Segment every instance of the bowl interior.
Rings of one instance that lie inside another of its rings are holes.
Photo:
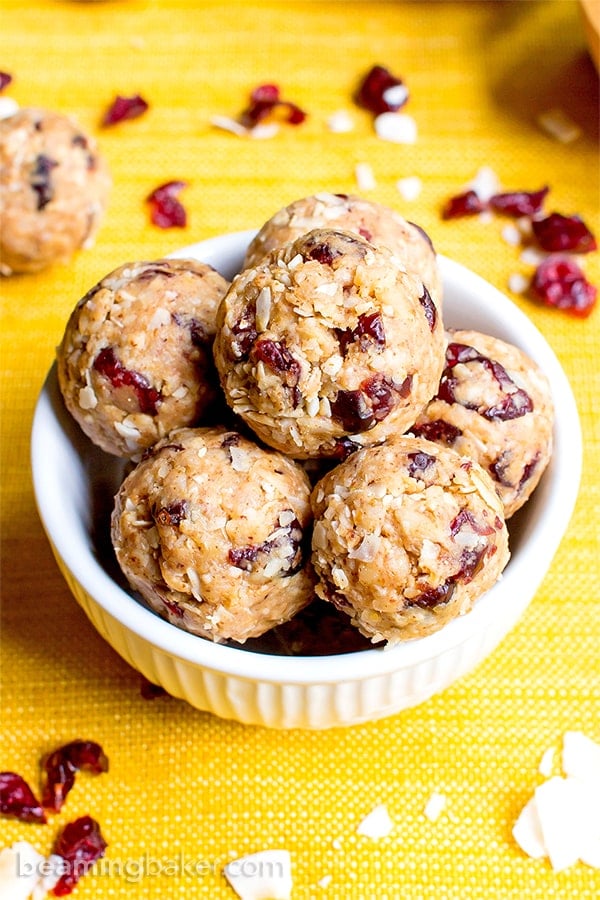
[[[373,648],[354,653],[314,657],[278,656],[254,641],[251,649],[220,645],[181,631],[148,609],[128,588],[113,555],[108,528],[113,499],[125,472],[125,463],[104,453],[88,440],[65,409],[57,383],[55,365],[50,370],[36,406],[31,443],[34,490],[40,517],[54,551],[92,600],[136,634],[175,657],[247,678],[278,679],[284,676],[299,683],[339,680],[356,671],[358,655],[364,677],[390,672],[435,656],[467,639],[475,630],[493,629],[504,620],[515,620],[530,600],[548,568],[569,521],[577,495],[581,469],[581,436],[576,406],[568,381],[553,351],[526,315],[499,291],[459,264],[440,256],[440,265],[444,286],[444,325],[472,329],[497,336],[518,346],[539,364],[550,380],[556,412],[554,457],[530,501],[509,521],[511,559],[500,581],[477,602],[473,610],[433,635],[386,650]],[[253,230],[225,235],[184,248],[171,256],[197,258],[212,265],[230,280],[239,269]]]

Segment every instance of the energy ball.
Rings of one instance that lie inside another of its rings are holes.
[[[209,265],[190,259],[162,259],[123,265],[104,278],[83,297],[72,313],[57,353],[59,383],[67,408],[90,439],[109,454],[135,458],[174,428],[197,424],[220,392],[212,357],[217,308],[230,283]]]
[[[547,378],[534,361],[518,348],[495,337],[468,330],[454,330],[447,334],[446,364],[437,393],[411,430],[415,434],[450,447],[476,460],[491,476],[504,505],[504,514],[507,519],[525,503],[539,482],[552,454],[554,414],[550,388]]]
[[[236,276],[219,309],[214,356],[228,404],[265,443],[297,459],[316,457],[341,457],[358,446],[376,443],[393,433],[407,431],[435,393],[444,362],[444,331],[435,305],[423,282],[410,274],[390,251],[349,232],[317,228],[272,253],[262,262]]]
[[[0,232],[0,273],[6,275],[39,271],[56,261],[67,261],[78,248],[91,246],[105,210],[111,183],[107,167],[97,150],[95,142],[74,120],[64,115],[39,109],[25,108],[0,121],[0,218],[2,225]]]
[[[314,598],[313,576],[303,548],[304,538],[311,524],[310,484],[299,465],[277,453],[262,448],[236,432],[219,428],[177,429],[151,450],[124,481],[116,497],[111,532],[117,559],[127,580],[155,611],[179,628],[218,642],[229,640],[244,642],[289,619]]]
[[[423,439],[399,436],[380,446],[357,451],[329,473],[314,487],[312,502],[314,517],[312,561],[318,577],[317,594],[347,613],[354,625],[374,642],[395,643],[428,635],[471,609],[476,600],[496,582],[509,559],[508,538],[501,502],[488,475],[480,466],[455,451]]]
[[[316,228],[332,228],[358,234],[376,246],[384,245],[400,258],[407,270],[420,278],[427,287],[434,301],[439,305],[442,297],[442,286],[435,250],[429,237],[419,226],[404,219],[399,213],[384,205],[353,195],[322,192],[293,202],[279,211],[263,225],[248,247],[244,262],[245,267],[253,267],[272,251]]]

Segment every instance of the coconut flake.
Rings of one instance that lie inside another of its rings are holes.
[[[533,247],[526,247],[521,253],[519,257],[521,262],[528,265],[537,266],[547,258],[547,254]]]
[[[397,180],[396,185],[397,189],[403,198],[404,199],[409,202],[416,200],[420,195],[423,187],[421,179],[417,176],[409,176]]]
[[[495,171],[490,166],[482,166],[477,171],[474,177],[465,187],[474,191],[482,202],[486,203],[490,200],[492,196],[501,192],[501,183]]]
[[[292,888],[291,859],[289,852],[285,850],[265,850],[232,860],[223,868],[223,874],[234,891],[242,900],[290,900]]]
[[[95,408],[98,403],[98,399],[93,389],[89,384],[79,390],[78,399],[80,408],[84,410],[90,410]]]
[[[572,142],[581,136],[582,132],[578,125],[560,108],[552,108],[538,115],[537,120],[538,125],[551,136],[562,143],[568,143]]]
[[[15,114],[19,108],[19,104],[12,97],[0,97],[0,120],[7,118]]]
[[[507,284],[510,291],[516,294],[523,294],[528,288],[531,280],[529,279],[521,273],[515,272],[508,277]]]
[[[366,191],[375,189],[377,185],[373,170],[370,164],[366,162],[360,162],[355,165],[355,177],[358,188],[362,191]]]
[[[423,811],[426,818],[433,822],[437,821],[446,806],[446,797],[436,791],[434,791],[429,798]]]
[[[363,818],[357,827],[357,834],[368,837],[375,840],[388,836],[392,831],[394,824],[387,810],[385,804],[379,804],[366,816]]]
[[[217,128],[224,130],[242,137],[248,136],[248,129],[236,120],[227,116],[219,115],[215,115],[210,118],[210,124]]]
[[[327,118],[327,128],[333,133],[347,133],[354,130],[354,121],[348,112],[342,109],[334,112]]]
[[[563,771],[566,775],[581,779],[600,783],[600,744],[593,741],[581,732],[573,731],[567,731],[563,736],[562,765]]]
[[[412,144],[416,143],[418,134],[417,125],[415,119],[411,116],[405,113],[391,112],[384,112],[377,116],[374,121],[375,131],[380,139],[401,144]]]
[[[60,857],[52,854],[48,859],[42,855],[30,844],[26,841],[20,841],[0,851],[0,896],[9,900],[26,900],[31,897],[35,900],[43,900],[48,891],[52,890],[59,880],[64,870],[64,860]]]
[[[253,139],[264,140],[272,138],[279,132],[279,125],[275,122],[271,123],[263,123],[256,125],[249,130],[248,134]]]
[[[522,235],[518,226],[511,224],[507,224],[502,228],[501,235],[504,241],[511,246],[520,246],[522,239]]]
[[[255,319],[257,331],[262,332],[266,330],[268,326],[271,312],[272,302],[272,295],[269,286],[264,286],[260,291],[256,300],[256,310]]]
[[[377,554],[380,544],[380,536],[375,534],[366,534],[363,539],[356,549],[348,551],[348,558],[364,562],[371,562]]]

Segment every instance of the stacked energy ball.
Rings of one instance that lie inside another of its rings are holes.
[[[208,265],[189,259],[131,263],[106,276],[75,307],[58,351],[59,384],[68,409],[94,444],[132,462],[115,500],[111,533],[117,560],[130,585],[155,611],[179,627],[214,641],[246,642],[295,617],[319,598],[337,609],[368,641],[394,643],[428,635],[465,612],[494,584],[509,560],[507,519],[529,498],[551,456],[553,413],[549,385],[537,365],[512,344],[472,331],[444,332],[442,287],[435,252],[426,234],[392,210],[352,195],[321,194],[295,201],[266,222],[250,244],[242,269],[230,283]]]

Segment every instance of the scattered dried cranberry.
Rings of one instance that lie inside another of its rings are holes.
[[[188,508],[186,500],[180,500],[158,510],[155,515],[155,519],[159,525],[166,526],[172,526],[177,527],[186,516]]]
[[[240,123],[250,129],[276,111],[283,112],[285,121],[293,125],[300,125],[306,118],[306,113],[296,104],[281,99],[279,87],[273,84],[263,84],[254,89],[251,94],[249,106],[240,115]]]
[[[370,111],[376,115],[386,112],[398,110],[405,105],[409,97],[409,93],[402,80],[393,75],[386,67],[379,65],[374,65],[366,74],[360,83],[355,95],[355,100],[358,105]]]
[[[10,85],[13,80],[13,76],[6,72],[0,71],[0,91],[4,90],[8,86]]]
[[[467,216],[475,215],[483,211],[486,207],[478,195],[474,190],[470,190],[454,196],[448,199],[442,210],[442,218],[446,220]]]
[[[540,212],[544,202],[545,198],[549,191],[549,186],[544,186],[540,190],[533,192],[518,191],[501,193],[493,195],[490,199],[490,204],[494,209],[507,215],[516,217],[527,216],[532,216]]]
[[[533,405],[530,396],[522,389],[517,387],[501,364],[482,355],[473,346],[452,342],[446,348],[446,366],[440,381],[437,397],[449,404],[458,403],[466,408],[475,410],[483,417],[489,420],[505,421],[518,418],[532,411]],[[458,380],[452,373],[452,369],[458,364],[467,364],[473,362],[479,364],[492,375],[501,391],[502,397],[496,405],[485,407],[481,405],[458,400],[456,393]]]
[[[340,423],[346,432],[357,433],[370,429],[374,423],[373,412],[365,394],[360,390],[340,390],[330,404],[332,417]]]
[[[380,373],[378,373],[364,380],[361,384],[361,389],[371,402],[372,413],[374,421],[378,422],[386,418],[395,406],[397,401],[397,394],[404,396],[404,386],[397,387],[391,378]]]
[[[137,401],[140,412],[153,416],[157,414],[157,405],[161,398],[160,392],[153,388],[145,376],[135,371],[127,369],[117,358],[112,348],[108,347],[103,349],[94,360],[93,369],[107,378],[115,389],[124,387],[132,389]]]
[[[83,816],[65,826],[56,843],[54,853],[61,857],[66,863],[65,870],[53,890],[54,896],[64,896],[70,894],[81,877],[86,874],[92,865],[103,856],[108,845],[101,833],[99,824],[89,816]]]
[[[375,345],[379,347],[384,347],[386,342],[384,326],[381,315],[377,311],[369,314],[363,314],[359,316],[357,326],[353,329],[336,329],[336,335],[338,339],[342,355],[345,355],[349,346],[358,341],[361,350],[365,350],[371,345]]]
[[[581,268],[573,261],[566,257],[558,256],[551,256],[538,265],[534,273],[530,288],[532,295],[547,305],[570,313],[579,317],[587,317],[591,312],[596,302],[597,296],[597,288],[588,282]]]
[[[555,212],[542,219],[533,219],[532,224],[533,232],[541,248],[549,252],[563,252],[586,253],[597,249],[597,243],[595,237],[581,218],[577,215],[567,216]]]
[[[125,120],[138,118],[148,110],[149,104],[138,94],[128,97],[117,95],[105,113],[102,122],[102,126],[109,126]]]
[[[186,211],[178,198],[179,192],[188,185],[185,181],[175,180],[163,184],[152,191],[146,198],[151,207],[151,222],[161,228],[165,229],[173,227],[185,227],[187,223],[187,216]]]
[[[422,451],[407,454],[410,461],[408,466],[408,470],[411,477],[421,479],[421,473],[435,463],[436,457]]]
[[[423,294],[418,298],[422,306],[431,331],[434,332],[437,321],[437,309],[427,288],[423,284]]]
[[[417,437],[421,437],[433,441],[442,441],[448,445],[452,445],[463,433],[459,428],[441,418],[433,421],[427,421],[413,425],[410,431]]]
[[[58,162],[44,154],[40,154],[36,157],[34,167],[32,170],[29,181],[32,188],[37,195],[37,209],[42,210],[53,199],[54,193],[54,189],[51,179],[51,171],[58,166]]]
[[[76,774],[80,769],[96,774],[108,771],[108,760],[100,745],[94,742],[81,740],[76,740],[57,749],[45,759],[44,764],[46,779],[43,791],[42,801],[45,808],[57,812],[61,809],[67,796],[74,784]]]
[[[42,806],[25,780],[18,774],[11,772],[1,772],[0,777],[0,814],[16,818],[23,822],[45,824],[47,820]]]

